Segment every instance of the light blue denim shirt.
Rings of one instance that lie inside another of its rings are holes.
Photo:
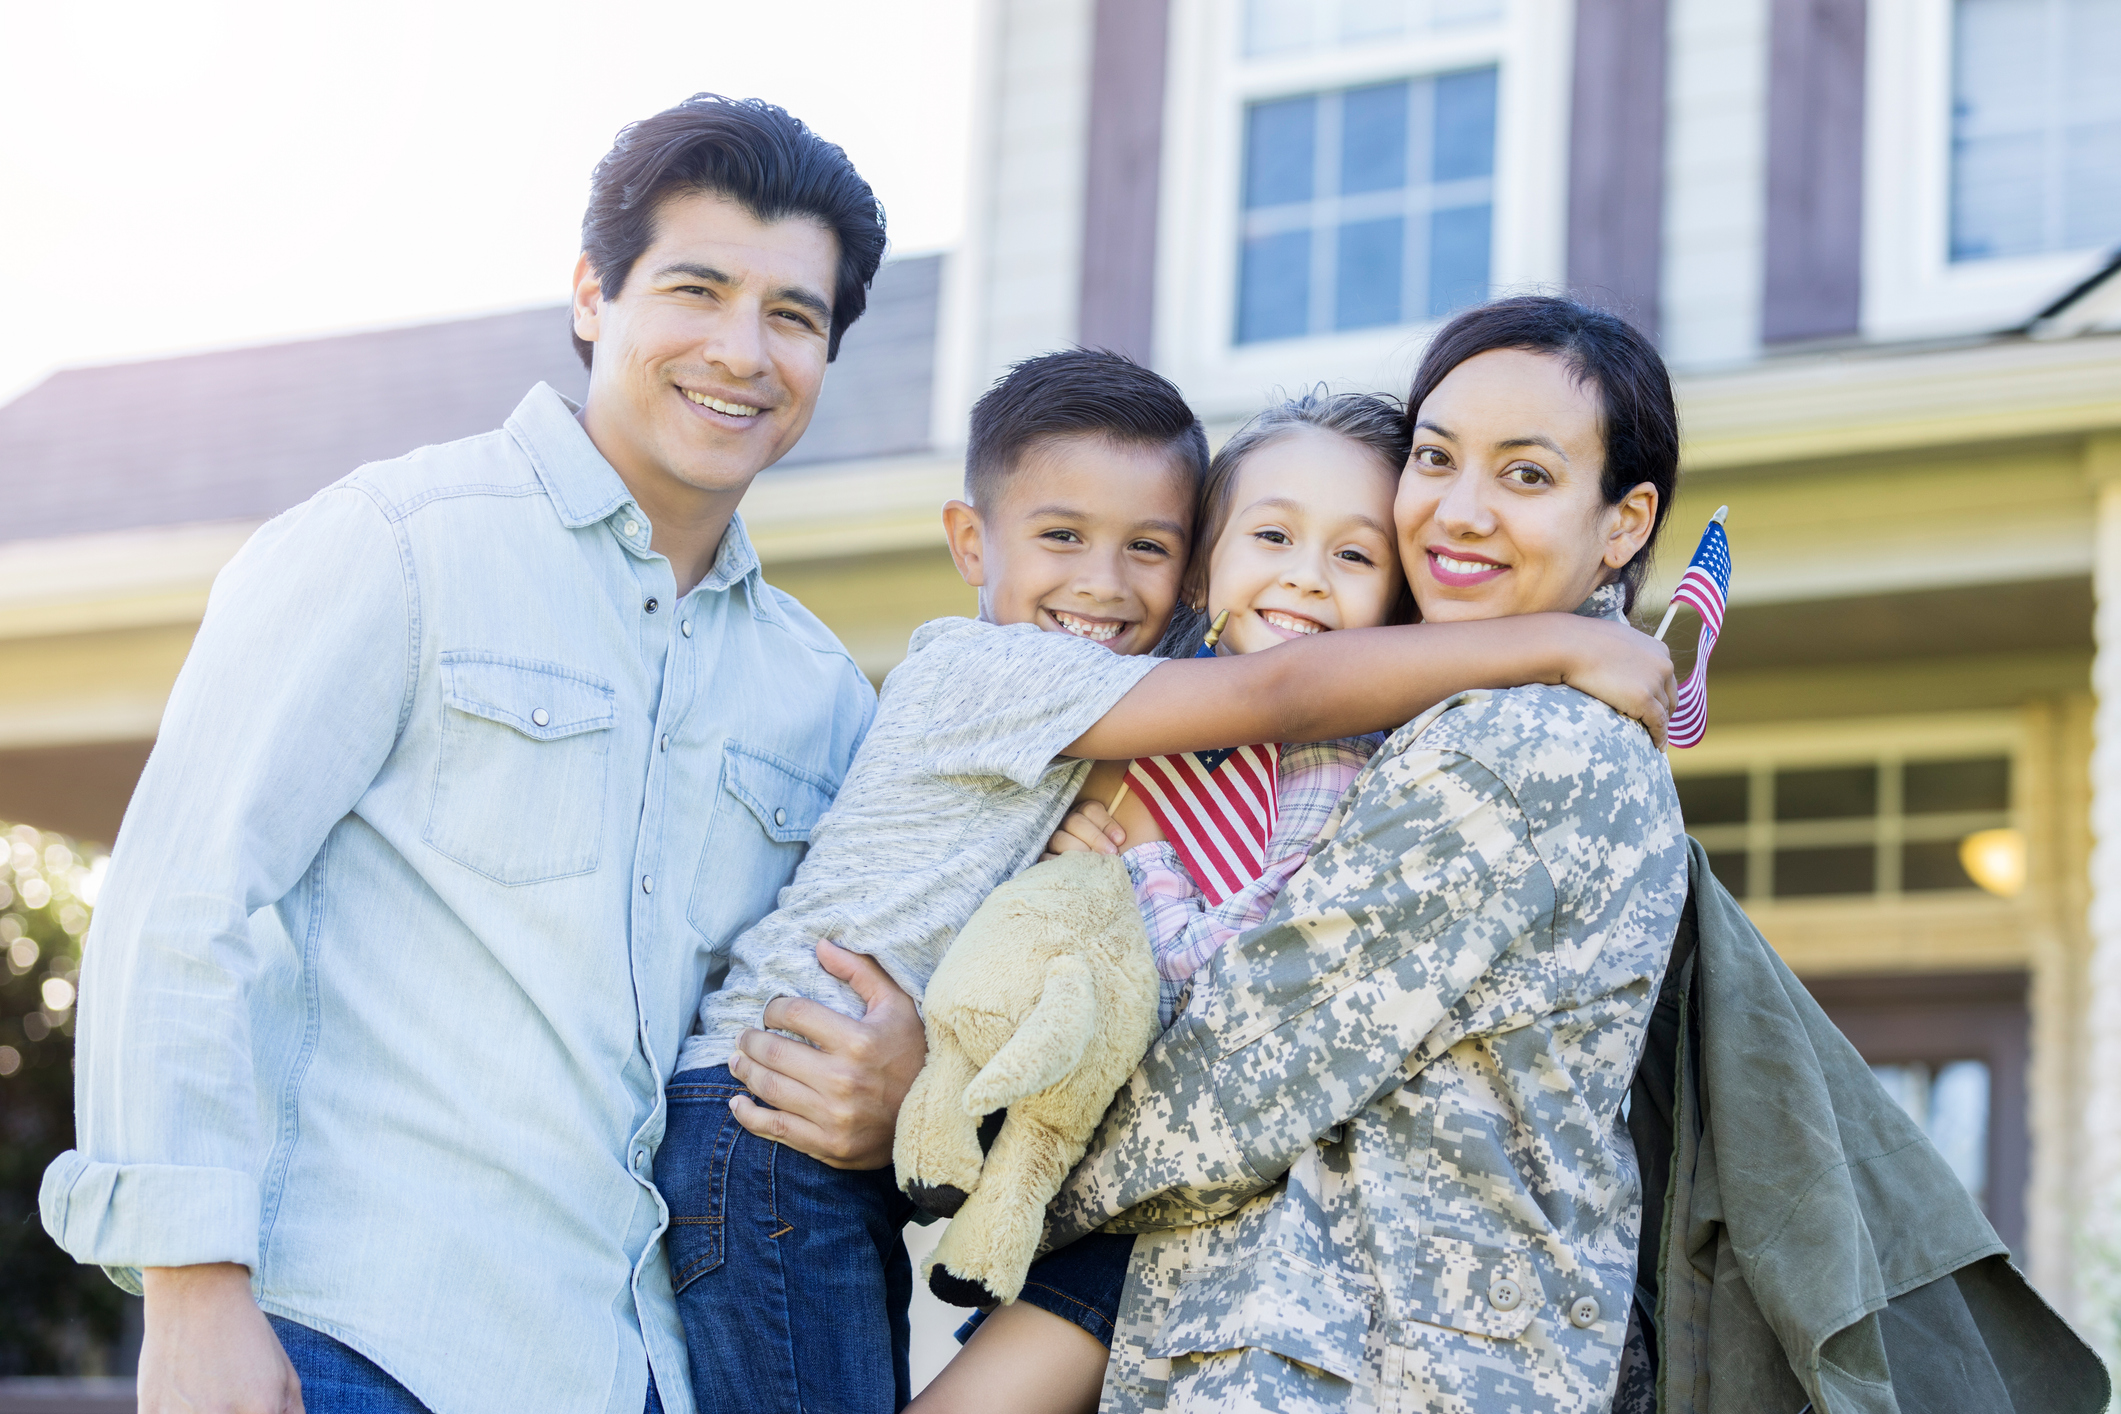
[[[669,1217],[648,1176],[665,1123],[663,1084],[731,937],[772,908],[874,713],[873,691],[828,629],[764,581],[740,520],[731,524],[710,575],[683,599],[639,509],[558,394],[541,384],[497,432],[366,467],[261,530],[221,575],[118,840],[86,950],[78,1005],[78,1144],[46,1172],[42,1219],[67,1251],[133,1284],[137,1267],[219,1262],[250,1265],[262,1307],[332,1335],[375,1360],[435,1411],[642,1410],[651,1360],[669,1414],[693,1410],[661,1236]]]

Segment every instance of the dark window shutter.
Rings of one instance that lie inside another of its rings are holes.
[[[1768,121],[1768,172],[1762,336],[1769,343],[1840,337],[1856,333],[1860,326],[1866,25],[1866,0],[1771,0]]]
[[[1078,338],[1084,345],[1120,351],[1146,363],[1152,355],[1157,223],[1167,36],[1167,0],[1096,0],[1089,105]]]
[[[1614,311],[1654,337],[1659,327],[1665,145],[1667,0],[1579,0],[1576,21],[1569,164],[1567,283],[1575,298]]]

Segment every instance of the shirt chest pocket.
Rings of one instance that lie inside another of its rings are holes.
[[[805,855],[812,831],[835,796],[837,782],[774,754],[731,740],[724,743],[719,786],[712,803],[712,815],[688,905],[688,920],[716,949],[771,910]]]
[[[434,794],[423,840],[442,855],[504,885],[524,885],[588,873],[598,867],[610,743],[616,718],[614,690],[601,680],[563,665],[453,650],[441,654],[442,726]]]

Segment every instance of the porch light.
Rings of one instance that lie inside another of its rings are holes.
[[[2026,848],[2022,832],[2012,828],[1996,828],[1974,832],[1963,838],[1959,846],[1960,861],[1968,876],[1985,891],[2006,898],[2016,897],[2023,889],[2027,876]]]

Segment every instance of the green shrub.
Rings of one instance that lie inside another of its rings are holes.
[[[65,837],[24,826],[0,826],[0,1375],[109,1373],[131,1301],[96,1268],[79,1266],[48,1237],[37,1214],[37,1191],[45,1167],[73,1142],[73,1007],[83,941],[106,860]]]

